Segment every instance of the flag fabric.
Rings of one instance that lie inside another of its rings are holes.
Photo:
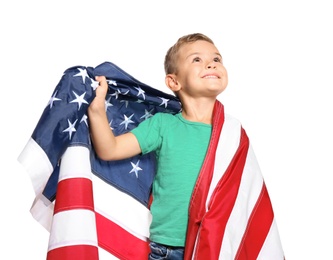
[[[128,132],[144,120],[158,112],[177,113],[181,110],[180,102],[176,97],[153,88],[139,81],[111,62],[105,62],[96,67],[77,66],[67,69],[55,89],[36,127],[18,159],[30,176],[36,196],[31,208],[32,216],[50,232],[49,244],[47,254],[47,260],[86,259],[92,260],[100,258],[100,248],[106,250],[112,259],[147,259],[149,251],[149,226],[152,218],[149,209],[152,182],[155,174],[156,165],[154,153],[140,155],[124,160],[108,162],[97,159],[90,141],[87,109],[94,97],[98,83],[93,78],[98,75],[106,76],[109,88],[105,105],[110,127],[116,135]],[[225,113],[223,105],[218,100],[215,106],[211,140],[207,154],[192,195],[189,212],[189,220],[185,251],[185,259],[284,259],[284,256],[269,196],[253,151],[245,131],[237,120]]]
[[[30,139],[20,155],[19,160],[30,175],[36,196],[31,209],[32,216],[50,232],[48,259],[98,259],[98,247],[105,249],[117,258],[124,259],[143,259],[147,257],[149,229],[151,218],[149,207],[151,185],[155,172],[155,157],[153,153],[124,160],[112,162],[101,161],[95,155],[89,137],[87,109],[95,94],[94,91],[99,84],[93,79],[97,75],[105,75],[108,81],[109,89],[106,99],[106,108],[110,126],[116,135],[129,131],[142,121],[158,112],[176,113],[180,111],[180,103],[174,96],[159,91],[140,82],[112,63],[105,62],[95,68],[78,66],[67,69],[56,87],[35,128]]]
[[[285,258],[274,216],[272,205],[258,164],[246,133],[239,121],[224,112],[224,106],[217,100],[214,110],[213,126],[212,135],[206,157],[192,195],[189,211],[189,219],[185,251],[185,259],[229,259],[250,260],[254,259],[271,260],[280,260]]]

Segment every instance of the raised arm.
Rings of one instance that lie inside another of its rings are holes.
[[[108,87],[105,76],[97,76],[96,79],[100,84],[96,90],[96,96],[88,108],[88,115],[90,127],[90,132],[93,146],[98,156],[103,160],[115,160],[128,158],[141,153],[141,150],[138,142],[135,136],[131,133],[127,133],[115,137],[109,125],[105,109],[105,98],[107,93]]]

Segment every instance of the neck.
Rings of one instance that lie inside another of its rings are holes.
[[[184,102],[182,108],[182,116],[187,120],[195,122],[199,122],[208,124],[212,124],[213,109],[214,109],[215,100],[211,100],[208,102]]]

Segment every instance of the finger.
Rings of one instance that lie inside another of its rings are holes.
[[[99,82],[106,81],[106,80],[105,76],[95,76],[95,80]]]

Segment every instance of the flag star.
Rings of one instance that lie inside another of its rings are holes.
[[[111,93],[111,96],[115,96],[115,99],[118,99],[119,93],[119,91],[115,91],[112,95]]]
[[[88,104],[89,104],[84,98],[84,97],[86,93],[85,91],[81,96],[78,96],[73,90],[74,96],[75,94],[76,99],[73,100],[69,103],[78,103],[78,110],[80,110],[81,106],[83,103]]]
[[[118,90],[117,88],[118,93],[123,95],[127,95],[129,92],[129,90],[125,91],[127,92],[122,93],[119,88]]]
[[[140,119],[144,118],[144,120],[145,120],[153,116],[152,111],[154,110],[152,109],[149,111],[148,112],[145,108],[145,114],[141,117],[140,118]]]
[[[162,99],[162,104],[161,102],[160,106],[164,105],[166,109],[167,105],[168,102],[170,100],[165,98],[160,97],[158,98]]]
[[[79,76],[83,77],[82,78],[83,83],[85,83],[85,78],[88,77],[89,77],[87,73],[86,69],[84,69],[78,68],[78,69],[80,72],[74,75],[74,77]]]
[[[105,111],[107,111],[108,107],[113,106],[110,101],[111,99],[111,97],[109,97],[105,102]]]
[[[68,118],[68,126],[69,124],[68,128],[63,131],[64,132],[69,132],[69,139],[71,140],[72,133],[75,132],[76,132],[76,131],[75,127],[74,127],[77,121],[76,119],[75,122],[72,124],[69,120]]]
[[[135,165],[132,161],[131,163],[132,167],[133,167],[131,171],[128,173],[130,173],[134,172],[137,178],[138,178],[138,171],[143,170],[138,166],[140,161],[139,159],[138,161]]]
[[[128,100],[122,100],[119,102],[125,102],[125,106],[127,109],[129,102]]]
[[[112,119],[109,123],[110,129],[113,130],[115,129],[113,128],[112,125],[113,120]]]
[[[54,101],[61,101],[61,99],[57,98],[56,99],[57,90],[52,97],[50,99],[47,105],[50,105],[50,110],[53,106]]]
[[[95,90],[97,90],[95,89],[99,86],[99,82],[92,79],[91,78],[92,83],[91,84],[92,89]]]
[[[80,121],[80,123],[83,122],[85,122],[86,126],[88,126],[87,118],[88,118],[86,114],[84,114]]]
[[[112,85],[117,86],[117,84],[115,80],[107,80],[108,84]]]
[[[123,121],[119,124],[122,125],[124,124],[125,125],[125,129],[129,128],[128,127],[128,124],[133,123],[135,122],[130,119],[132,118],[134,114],[133,114],[128,118],[125,114],[124,117],[124,121]]]
[[[143,99],[145,99],[145,91],[143,90],[139,87],[137,87],[139,88],[135,87],[138,91],[137,97],[138,96],[142,95]]]

